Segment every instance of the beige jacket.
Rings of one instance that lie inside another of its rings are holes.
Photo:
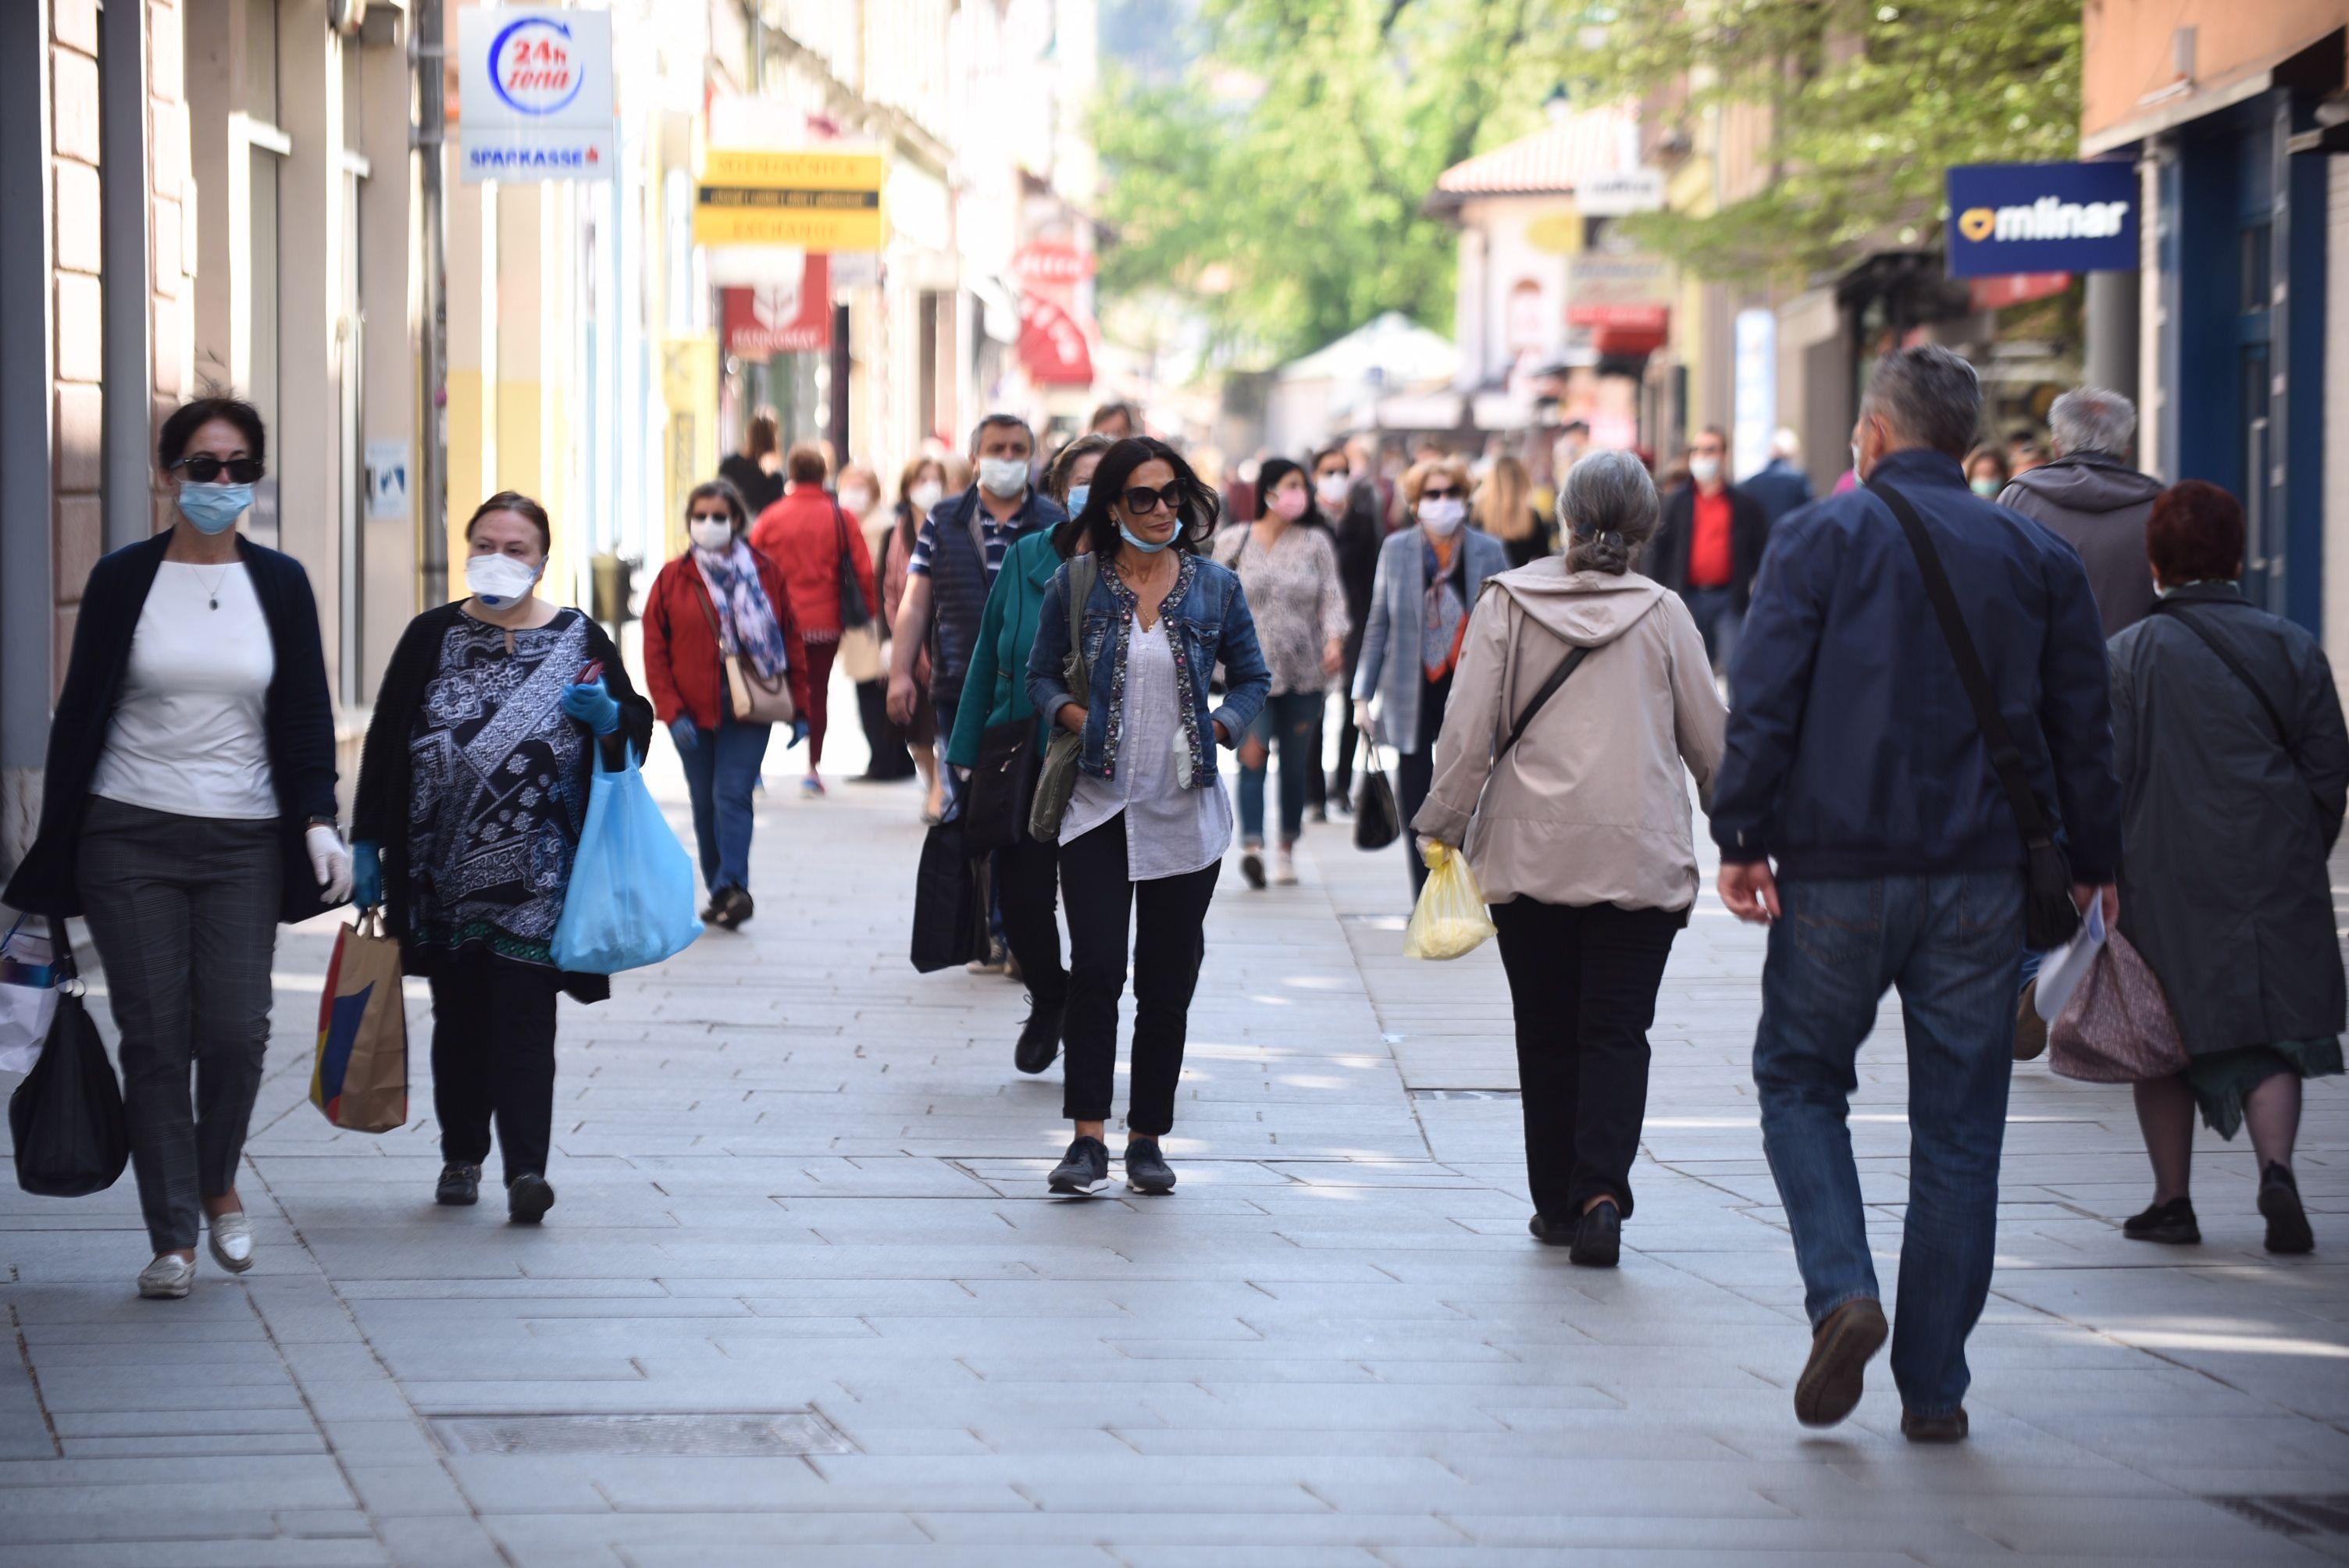
[[[1419,833],[1461,847],[1488,903],[1525,896],[1549,903],[1682,910],[1693,905],[1699,883],[1687,782],[1691,771],[1707,799],[1723,749],[1725,716],[1700,634],[1681,598],[1643,575],[1571,572],[1553,556],[1488,581],[1472,616],[1435,751],[1433,789],[1413,824]],[[1576,645],[1593,650],[1535,718],[1496,770],[1493,755],[1539,687]]]

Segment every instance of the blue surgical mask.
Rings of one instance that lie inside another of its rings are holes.
[[[1086,506],[1090,492],[1090,482],[1071,486],[1067,498],[1067,508],[1071,516],[1081,513]]]
[[[1174,535],[1163,542],[1153,542],[1139,537],[1121,522],[1118,526],[1118,532],[1126,543],[1148,554],[1154,554],[1164,551],[1173,545]]]
[[[250,484],[208,484],[182,483],[177,495],[180,512],[201,532],[212,536],[230,530],[254,502],[254,487]]]

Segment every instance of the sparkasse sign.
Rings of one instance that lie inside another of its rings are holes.
[[[2139,192],[2136,167],[2127,161],[1959,166],[1947,170],[1949,273],[1955,278],[2032,273],[2132,271],[2139,267]]]
[[[612,179],[614,118],[611,27],[609,12],[523,6],[473,7],[460,12],[459,139],[461,177],[466,182]]]

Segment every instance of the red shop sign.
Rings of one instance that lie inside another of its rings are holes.
[[[806,257],[802,281],[796,290],[786,287],[727,287],[720,290],[723,344],[726,353],[749,359],[762,359],[781,354],[822,351],[830,347],[833,315],[827,253],[811,253]]]
[[[1088,386],[1095,379],[1086,332],[1072,314],[1060,305],[1031,294],[1022,300],[1019,355],[1030,380],[1040,386]]]

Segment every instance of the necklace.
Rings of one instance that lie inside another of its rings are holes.
[[[222,567],[210,583],[203,586],[207,594],[210,609],[215,612],[220,608],[218,593],[221,586],[233,564]]]

